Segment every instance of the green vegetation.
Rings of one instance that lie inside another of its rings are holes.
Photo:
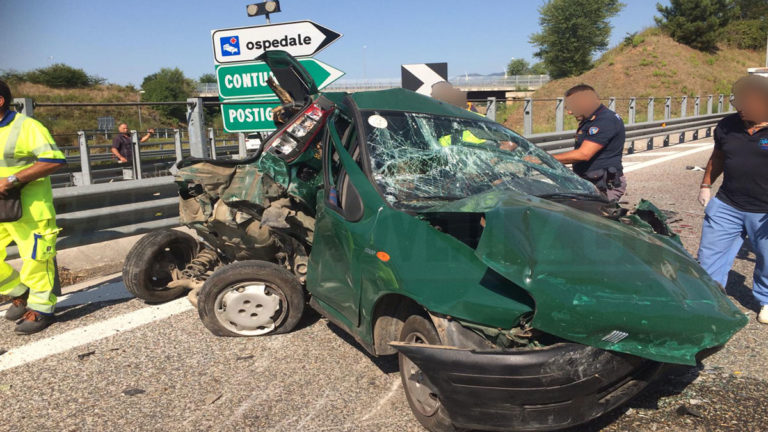
[[[213,83],[213,84],[217,83],[217,78],[215,77],[217,76],[212,73],[208,73],[201,75],[199,79],[198,80],[199,83]]]
[[[548,0],[539,8],[541,32],[531,35],[530,41],[538,50],[534,55],[541,59],[552,77],[556,79],[582,74],[593,67],[592,57],[595,53],[605,50],[608,46],[610,33],[612,28],[608,20],[619,12],[625,6],[617,0]]]
[[[713,52],[717,49],[717,44],[720,39],[721,32],[739,13],[739,7],[731,0],[671,0],[669,6],[657,5],[657,9],[662,17],[656,17],[657,24],[662,30],[676,41],[702,51]]]
[[[10,82],[19,82],[24,81],[47,86],[53,88],[84,88],[106,83],[104,79],[99,77],[87,74],[84,70],[72,67],[62,63],[58,63],[47,67],[37,69],[27,72],[6,71],[0,74],[0,79]]]
[[[626,47],[637,47],[642,44],[646,40],[643,36],[638,34],[638,31],[633,33],[627,33],[623,41],[623,45]]]
[[[545,75],[548,73],[545,65],[541,61],[530,66],[529,62],[524,59],[514,59],[510,61],[507,67],[507,74],[512,76],[517,75]]]
[[[176,68],[162,68],[160,71],[145,77],[142,83],[142,88],[145,92],[143,99],[145,101],[161,102],[176,101],[184,101],[192,94],[194,86],[193,81],[186,77],[180,69]],[[186,107],[181,105],[160,105],[155,108],[168,117],[181,121],[186,121]]]
[[[766,43],[766,34],[768,34],[768,16],[763,19],[757,19],[741,20],[732,22],[722,30],[720,38],[722,41],[730,46],[742,49],[750,49],[755,50],[764,48]]]

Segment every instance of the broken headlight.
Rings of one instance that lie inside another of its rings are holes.
[[[267,150],[280,157],[288,162],[295,160],[300,154],[304,152],[320,130],[323,124],[325,119],[331,110],[325,110],[316,104],[312,103],[278,134],[268,144]]]

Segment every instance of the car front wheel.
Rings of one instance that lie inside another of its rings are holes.
[[[431,432],[456,432],[460,430],[453,425],[432,384],[417,365],[400,352],[398,356],[400,373],[407,400],[414,415],[425,428]],[[439,336],[432,322],[419,315],[412,315],[405,322],[400,334],[400,341],[407,343],[441,345]]]

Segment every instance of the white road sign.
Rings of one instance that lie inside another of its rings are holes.
[[[216,30],[212,31],[214,58],[218,64],[254,61],[260,55],[269,50],[283,50],[295,57],[307,57],[315,54],[342,36],[338,33],[310,21],[293,22],[270,25],[236,28]]]

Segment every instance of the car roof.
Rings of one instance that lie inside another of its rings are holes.
[[[465,118],[475,120],[487,120],[486,118],[478,114],[412,91],[400,88],[395,88],[386,90],[351,93],[350,96],[360,110],[368,111],[372,110],[381,111],[397,111],[414,112],[445,116]]]

